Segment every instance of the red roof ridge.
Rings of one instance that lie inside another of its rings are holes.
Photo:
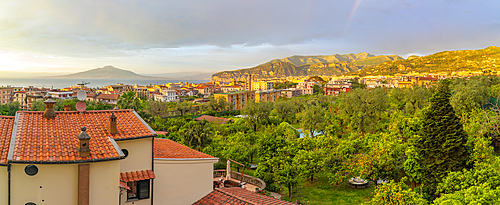
[[[10,116],[0,115],[0,118],[15,118],[15,116]]]
[[[169,139],[161,138],[154,138],[154,158],[157,159],[211,159],[209,158],[217,159],[217,158],[202,152],[193,149],[188,147]]]
[[[256,204],[256,203],[249,200],[234,193],[228,192],[229,189],[236,189],[234,188],[241,189],[243,191],[247,191],[246,189],[239,187],[224,188],[226,187],[218,189],[220,191],[226,194],[236,198],[250,204]],[[250,192],[249,190],[248,192]]]
[[[87,112],[92,113],[99,113],[116,112],[121,112],[134,111],[134,109],[119,109],[117,110],[87,110],[83,111],[83,113]],[[44,113],[44,111],[18,111],[16,112],[23,113]],[[79,113],[79,111],[54,111],[57,113]]]

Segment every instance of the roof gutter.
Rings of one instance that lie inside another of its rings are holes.
[[[215,160],[219,161],[219,158],[154,158],[154,160],[169,161],[190,161],[207,160]]]

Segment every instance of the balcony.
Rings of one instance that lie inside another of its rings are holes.
[[[251,176],[243,174],[243,178],[242,182],[246,182],[245,187],[245,188],[249,191],[255,192],[257,187],[260,190],[264,190],[266,186],[266,183],[262,180],[258,178]],[[213,174],[213,178],[214,182],[219,180],[221,176],[227,176],[226,174],[226,170],[214,170]],[[236,181],[241,181],[242,174],[238,172],[232,171],[231,172],[231,180]]]

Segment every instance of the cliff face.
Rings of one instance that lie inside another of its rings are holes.
[[[352,73],[352,75],[366,76],[369,75],[384,75],[405,74],[413,72],[418,72],[423,73],[427,72],[434,73],[439,73],[439,72],[451,74],[459,71],[463,72],[468,71],[480,71],[486,74],[496,74],[500,69],[500,47],[491,46],[483,49],[471,50],[445,51],[420,57],[416,56],[409,56],[406,60],[402,59],[395,59],[392,61],[387,61],[378,65]]]
[[[254,79],[276,78],[292,76],[304,76],[327,75],[338,75],[343,73],[357,71],[364,68],[374,66],[386,61],[403,58],[396,56],[376,56],[366,53],[361,53],[357,54],[351,54],[341,55],[339,54],[327,56],[293,56],[281,59],[276,59],[252,68],[243,69],[232,71],[224,71],[213,74],[211,80],[213,81],[230,82],[233,78],[237,81],[246,81],[248,74],[252,74]]]

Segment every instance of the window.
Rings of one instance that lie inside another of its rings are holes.
[[[133,199],[147,199],[149,198],[150,186],[150,181],[149,179],[147,180],[143,180],[139,181],[129,182],[127,184],[130,188],[130,190],[127,190],[127,198],[128,200]]]

